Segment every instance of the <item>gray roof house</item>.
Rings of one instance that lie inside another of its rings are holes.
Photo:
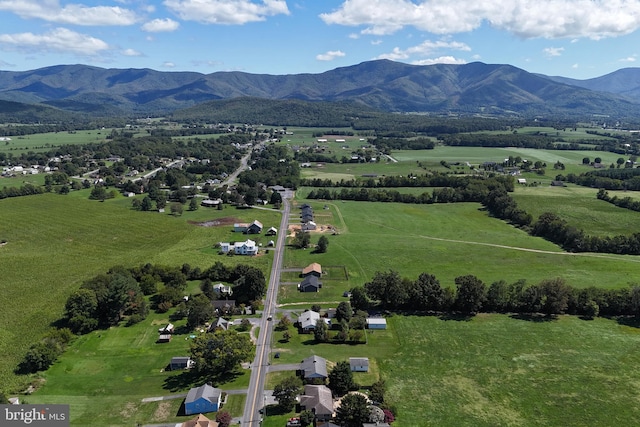
[[[303,359],[300,365],[299,375],[306,379],[324,379],[328,378],[327,363],[326,359],[316,355]]]
[[[304,390],[304,394],[300,396],[300,406],[302,410],[308,410],[314,413],[316,417],[316,419],[320,421],[332,419],[334,414],[332,394],[329,388],[323,385],[305,385]]]
[[[309,275],[303,279],[301,283],[298,285],[298,289],[302,292],[318,292],[322,286],[322,282],[319,281],[318,277],[313,275]]]
[[[218,411],[220,405],[222,390],[218,388],[215,388],[207,384],[198,387],[190,389],[185,400],[185,415],[190,415],[194,414]]]
[[[181,356],[177,357],[173,357],[170,362],[170,370],[178,370],[191,368],[193,366],[193,362],[190,357],[186,356]]]
[[[349,358],[350,370],[353,372],[368,372],[369,370],[369,359],[365,357],[351,357],[353,358]]]
[[[306,311],[301,314],[298,319],[298,323],[300,328],[304,332],[310,332],[314,330],[317,322],[320,318],[320,314],[314,311]]]

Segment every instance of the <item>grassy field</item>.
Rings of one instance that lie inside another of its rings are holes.
[[[111,134],[111,129],[98,129],[96,130],[87,130],[68,132],[54,132],[37,134],[22,136],[11,136],[11,141],[0,143],[0,152],[13,153],[15,157],[27,151],[39,152],[49,150],[54,147],[72,144],[81,144],[98,143],[106,141],[106,137]]]
[[[505,315],[485,314],[468,319],[448,319],[431,316],[395,316],[388,318],[388,330],[367,333],[367,344],[356,345],[338,344],[316,344],[310,336],[293,334],[292,342],[275,344],[281,359],[273,359],[271,363],[293,363],[314,354],[326,357],[331,364],[352,357],[369,357],[373,369],[369,374],[354,374],[356,382],[365,387],[381,377],[387,382],[387,400],[396,409],[396,427],[446,426],[537,426],[634,425],[638,412],[630,403],[640,397],[637,385],[640,375],[635,366],[640,360],[640,332],[636,325],[623,325],[607,319],[586,321],[570,316],[561,316],[555,320],[541,319],[516,319]],[[293,414],[266,416],[264,426],[276,427]],[[292,372],[269,374],[269,387]]]
[[[316,221],[320,226],[331,224],[339,231],[339,235],[329,235],[329,248],[325,254],[317,254],[310,250],[286,250],[284,260],[285,268],[302,268],[314,261],[329,266],[342,266],[347,269],[348,280],[325,280],[319,293],[300,293],[287,284],[280,290],[280,302],[286,304],[303,302],[340,301],[343,291],[370,280],[375,272],[393,269],[413,280],[422,272],[434,273],[443,286],[453,286],[455,277],[472,273],[488,284],[503,279],[511,283],[522,278],[534,284],[546,278],[562,277],[571,285],[577,287],[595,286],[614,287],[627,286],[640,272],[640,261],[639,257],[602,254],[569,254],[545,240],[532,237],[502,221],[489,217],[479,204],[470,203],[423,205],[339,201],[326,204],[330,209],[324,211],[322,202],[310,202],[316,212],[321,215]],[[312,235],[312,243],[318,242],[318,233]],[[290,276],[284,281],[294,281]]]
[[[596,198],[597,190],[569,184],[567,187],[527,187],[517,186],[516,190],[512,195],[518,206],[528,212],[536,219],[544,212],[550,212],[555,213],[572,225],[583,230],[589,234],[601,236],[626,235],[636,232],[636,227],[640,217],[640,213],[619,207]],[[616,195],[620,197],[634,196],[634,192],[610,192],[611,196]]]
[[[130,210],[131,199],[118,198],[101,202],[88,200],[88,191],[80,191],[64,196],[52,194],[5,199],[0,201],[0,239],[7,240],[7,244],[0,247],[0,288],[0,303],[3,308],[0,313],[0,383],[4,391],[14,392],[22,390],[29,379],[15,376],[12,372],[30,345],[39,339],[52,322],[61,317],[67,296],[79,287],[84,280],[105,272],[114,265],[136,266],[147,262],[175,266],[185,263],[205,269],[218,260],[226,264],[249,263],[260,268],[268,275],[272,259],[270,254],[251,258],[220,256],[212,245],[220,241],[243,240],[248,236],[236,236],[231,230],[232,225],[205,227],[195,224],[227,217],[248,222],[257,219],[267,226],[278,224],[280,213],[264,210],[238,210],[231,208],[220,211],[201,208],[193,213],[185,209],[182,218],[155,212],[138,212]]]

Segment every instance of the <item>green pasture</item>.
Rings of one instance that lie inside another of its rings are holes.
[[[40,339],[51,323],[62,317],[64,304],[68,296],[86,280],[116,265],[133,266],[148,263],[179,266],[185,263],[205,269],[217,261],[230,265],[248,263],[262,269],[268,278],[273,254],[250,257],[219,255],[212,245],[220,241],[244,240],[248,237],[258,241],[265,240],[264,236],[234,235],[231,225],[206,227],[197,224],[224,218],[248,222],[258,218],[266,227],[279,224],[280,213],[268,210],[226,208],[220,211],[201,208],[191,213],[186,206],[182,217],[174,217],[167,213],[134,211],[130,209],[131,199],[120,197],[102,202],[88,200],[88,189],[67,195],[47,194],[0,200],[0,240],[7,240],[7,244],[0,247],[0,289],[0,302],[4,309],[0,311],[0,385],[3,391],[10,393],[22,391],[31,379],[14,375],[13,371],[31,345]]]
[[[354,374],[355,381],[366,388],[380,377],[387,383],[387,401],[396,411],[395,425],[402,427],[447,426],[539,426],[634,425],[637,418],[637,409],[628,403],[640,398],[640,391],[636,386],[640,378],[635,366],[640,360],[640,332],[635,323],[625,324],[608,319],[582,320],[574,316],[561,316],[555,319],[517,318],[495,314],[484,314],[471,318],[396,315],[388,318],[388,330],[366,332],[367,343],[355,345],[327,343],[317,344],[311,335],[298,335],[291,327],[292,339],[287,343],[281,341],[282,332],[275,333],[274,351],[280,352],[280,359],[272,359],[272,364],[295,363],[313,354],[327,358],[330,364],[353,357],[368,357],[373,368],[370,374]],[[267,415],[264,425],[276,427],[295,413]],[[272,386],[293,372],[269,373],[267,385]]]
[[[53,132],[29,135],[21,136],[10,136],[11,141],[6,142],[4,141],[0,142],[0,152],[12,153],[17,157],[24,152],[34,151],[35,152],[47,151],[55,147],[74,144],[85,144],[98,143],[106,141],[106,137],[111,134],[112,129],[97,129],[93,130],[87,130],[68,132]]]
[[[614,140],[614,138],[601,135],[590,134],[586,132],[595,130],[592,128],[577,127],[575,130],[571,127],[567,127],[563,129],[555,129],[552,127],[525,127],[527,126],[515,129],[515,133],[522,135],[546,135],[553,138],[560,138],[567,142],[576,142],[583,141],[587,142],[591,141]],[[514,131],[481,131],[479,132],[472,132],[472,134],[512,134]],[[619,133],[615,131],[611,131],[612,134]]]
[[[588,234],[602,236],[627,235],[637,232],[637,225],[640,218],[640,213],[619,207],[596,198],[597,190],[569,184],[567,187],[553,187],[549,186],[531,187],[517,186],[515,191],[512,195],[518,206],[532,215],[535,221],[543,212],[551,212],[556,214],[573,226],[583,230]],[[620,192],[609,192],[619,197],[634,196],[634,192]]]
[[[540,238],[532,237],[522,230],[515,228],[503,221],[491,217],[476,203],[417,205],[386,203],[336,201],[324,203],[312,201],[313,211],[328,215],[322,207],[327,204],[332,217],[317,218],[318,226],[332,225],[339,231],[338,235],[326,234],[330,243],[326,254],[317,254],[310,250],[287,249],[284,256],[284,268],[301,268],[314,261],[327,266],[335,265],[344,266],[348,273],[348,281],[327,281],[318,293],[296,293],[293,288],[283,287],[280,302],[285,304],[306,301],[340,301],[344,290],[370,281],[376,271],[397,270],[403,276],[414,280],[422,272],[434,274],[444,286],[453,286],[455,277],[470,274],[475,275],[488,284],[498,280],[513,282],[523,278],[533,284],[547,278],[562,277],[571,285],[577,287],[597,286],[612,287],[628,286],[640,272],[640,261],[639,257],[602,254],[572,254],[564,252],[557,246]],[[312,233],[311,242],[316,243],[320,233]]]
[[[14,187],[21,187],[27,184],[30,184],[36,186],[43,186],[45,182],[45,178],[46,174],[40,173],[41,174],[29,175],[21,175],[14,177],[0,177],[0,189],[5,187],[9,188]]]
[[[173,356],[189,356],[190,336],[192,332],[184,329],[186,320],[174,321],[177,332],[170,343],[156,343],[158,335],[157,329],[170,321],[168,314],[151,313],[145,321],[130,327],[120,326],[104,331],[96,331],[78,338],[51,368],[42,375],[42,386],[37,392],[25,398],[31,403],[70,403],[71,425],[84,426],[87,419],[100,420],[96,425],[127,425],[131,423],[166,422],[184,422],[187,418],[179,413],[184,397],[159,402],[142,403],[142,398],[183,395],[192,387],[201,385],[196,377],[188,371],[166,371],[167,365]],[[224,389],[247,388],[250,374],[248,370],[243,370],[227,382],[215,385]],[[226,408],[235,416],[241,416],[243,408],[244,396],[230,396]]]

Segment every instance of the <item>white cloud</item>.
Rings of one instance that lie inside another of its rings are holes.
[[[496,0],[492,1],[460,0],[454,2],[448,0],[344,0],[341,6],[332,12],[321,14],[320,17],[325,23],[349,26],[365,26],[363,34],[383,35],[390,34],[408,26],[436,34],[451,34],[471,31],[478,28],[484,22],[497,29],[504,30],[523,38],[586,38],[597,39],[628,34],[640,28],[640,0],[542,0],[534,2],[527,0]]]
[[[170,32],[174,31],[178,29],[180,24],[177,22],[169,18],[164,19],[155,19],[146,23],[141,26],[142,30],[146,32]]]
[[[577,69],[579,68],[579,64],[578,63],[574,63],[572,66],[572,69]]]
[[[109,45],[105,42],[99,39],[63,28],[57,28],[41,35],[30,33],[0,34],[0,48],[10,50],[23,50],[29,52],[57,52],[93,56],[110,49]]]
[[[383,41],[379,39],[375,40],[374,40],[370,43],[373,45],[379,45],[383,43]]]
[[[436,52],[444,50],[471,51],[470,47],[464,43],[453,41],[440,40],[435,42],[427,40],[419,45],[411,47],[403,50],[396,46],[391,52],[380,55],[375,59],[405,60],[415,56],[419,56],[423,57],[432,55]]]
[[[410,62],[414,65],[423,65],[444,64],[464,64],[468,63],[464,59],[456,58],[452,56],[443,56],[436,58],[424,59]]]
[[[165,61],[162,65],[163,68],[175,68],[176,66],[176,64],[172,62],[168,61]]]
[[[129,48],[122,51],[123,56],[136,57],[144,56],[142,53],[134,49]]]
[[[337,50],[339,51],[329,51],[323,54],[318,54],[316,57],[317,60],[324,61],[331,61],[339,57],[342,57],[346,56],[344,52]]]
[[[281,14],[288,15],[289,11],[285,0],[264,0],[256,2],[249,0],[164,0],[164,5],[183,20],[212,24],[244,24],[249,22],[264,21],[266,17]]]
[[[637,59],[637,55],[633,54],[635,55],[628,56],[630,57],[623,58],[618,61],[622,62],[635,62]]]
[[[0,11],[5,11],[13,13],[25,19],[34,18],[40,19],[51,22],[84,26],[125,26],[134,24],[139,20],[133,11],[120,7],[98,6],[88,6],[80,4],[70,4],[63,6],[60,5],[58,0],[0,0]]]
[[[543,49],[544,54],[548,57],[554,57],[561,56],[563,51],[565,50],[564,48],[560,47],[561,48],[553,47],[549,47]]]

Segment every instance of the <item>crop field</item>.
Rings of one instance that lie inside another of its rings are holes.
[[[479,204],[472,203],[417,205],[386,203],[334,201],[330,203],[311,202],[315,212],[327,213],[322,207],[326,203],[334,217],[316,221],[319,226],[331,225],[339,231],[338,235],[327,234],[330,243],[326,254],[317,254],[310,250],[286,250],[284,260],[285,268],[301,268],[315,261],[323,265],[344,265],[348,272],[348,281],[328,281],[318,293],[298,293],[292,288],[281,291],[280,303],[292,303],[342,300],[342,292],[370,280],[376,271],[396,270],[403,276],[415,280],[421,272],[433,273],[444,286],[453,286],[455,277],[470,274],[475,275],[488,284],[498,280],[514,282],[522,278],[533,284],[547,278],[562,277],[571,285],[579,288],[591,286],[618,287],[627,286],[640,272],[640,257],[602,254],[571,254],[564,252],[557,246],[542,239],[530,236],[525,232],[497,219],[489,217]],[[319,234],[312,233],[311,243],[316,244]]]
[[[49,194],[0,200],[0,239],[8,241],[0,250],[0,287],[0,303],[3,308],[0,313],[0,382],[6,390],[21,390],[28,378],[14,376],[13,371],[30,345],[38,341],[51,323],[62,316],[64,304],[68,296],[86,280],[116,265],[135,266],[149,262],[162,265],[179,266],[185,263],[205,269],[218,260],[226,264],[249,263],[263,270],[267,276],[273,256],[268,254],[250,258],[218,255],[213,245],[220,241],[245,240],[248,236],[234,236],[231,226],[202,226],[197,224],[231,217],[246,223],[258,218],[267,227],[278,222],[279,214],[268,210],[239,210],[228,208],[220,211],[201,208],[193,212],[186,210],[181,218],[155,212],[139,212],[129,209],[132,200],[122,197],[102,202],[88,200],[88,191],[84,190],[64,196]]]
[[[596,198],[597,190],[583,187],[574,186],[570,184],[566,187],[524,187],[518,186],[512,195],[518,206],[531,214],[535,221],[543,212],[551,212],[558,215],[572,225],[583,230],[588,234],[601,236],[628,235],[636,232],[638,222],[640,218],[640,213],[619,207]],[[632,196],[634,192],[621,192],[609,192],[620,197]]]
[[[522,127],[516,129],[517,133],[521,135],[545,135],[556,138],[561,138],[568,142],[572,142],[586,140],[613,140],[614,138],[602,135],[597,135],[592,133],[588,133],[588,131],[594,131],[594,128],[585,128],[577,127],[576,129],[569,127],[562,129],[555,129],[552,127]],[[483,131],[475,133],[496,134],[512,134],[511,130],[507,132],[503,131]],[[621,133],[614,130],[607,130],[606,132],[611,132],[612,134]],[[596,129],[600,132],[605,132],[603,129]]]

